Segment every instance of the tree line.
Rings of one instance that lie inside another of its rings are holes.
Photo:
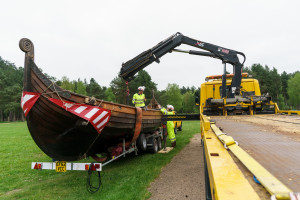
[[[102,86],[92,77],[88,82],[86,79],[70,80],[65,75],[59,80],[46,74],[44,74],[59,86],[65,89],[84,95],[91,96],[116,103],[133,105],[131,101],[134,94],[139,86],[145,86],[146,88],[144,92],[147,99],[146,104],[148,104],[152,98],[153,94],[158,102],[163,106],[169,104],[173,105],[178,113],[198,113],[199,109],[195,104],[195,97],[200,95],[200,88],[192,87],[181,87],[175,83],[170,84],[163,90],[158,90],[156,83],[152,81],[151,77],[145,70],[140,70],[133,81],[131,81],[127,84],[123,79],[117,76],[110,83],[109,87]],[[273,100],[278,103],[280,109],[300,109],[300,78],[300,72],[289,73],[285,72],[279,74],[276,68],[271,69],[267,66],[263,66],[259,64],[254,64],[250,67],[245,67],[243,72],[247,72],[259,81],[262,94],[269,93]],[[5,121],[11,121],[24,120],[23,112],[20,105],[23,83],[24,68],[20,67],[16,67],[13,63],[3,60],[0,56],[0,122]],[[126,96],[129,90],[129,97]]]
[[[260,64],[254,64],[250,67],[245,67],[242,72],[248,72],[254,78],[258,80],[260,85],[260,89],[262,94],[267,94],[268,92],[271,97],[273,101],[277,103],[280,109],[284,110],[285,109],[293,109],[300,110],[300,71],[297,71],[293,73],[288,73],[284,70],[280,75],[274,66],[271,70],[267,65],[263,66]]]
[[[147,99],[146,104],[148,104],[152,98],[153,94],[158,102],[164,107],[168,104],[172,104],[178,113],[188,113],[199,112],[199,111],[194,102],[194,95],[199,95],[199,88],[194,87],[180,87],[177,83],[169,84],[165,90],[157,90],[157,84],[153,82],[150,75],[145,70],[139,71],[134,80],[130,81],[128,84],[121,78],[117,76],[113,79],[108,87],[102,86],[92,77],[88,82],[86,79],[70,80],[67,76],[63,76],[60,80],[46,74],[45,75],[59,86],[64,89],[80,94],[93,97],[107,101],[134,106],[132,103],[132,96],[136,93],[139,86],[145,86],[146,88],[144,92]],[[5,121],[24,121],[24,115],[20,106],[23,84],[24,67],[16,67],[13,63],[3,60],[0,56],[0,122]],[[129,97],[126,96],[128,89],[129,91]]]

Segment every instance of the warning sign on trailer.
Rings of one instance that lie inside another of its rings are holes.
[[[56,161],[56,172],[66,172],[66,161]]]

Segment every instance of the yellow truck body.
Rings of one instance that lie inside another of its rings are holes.
[[[222,84],[222,80],[220,79],[214,79],[216,80],[209,81],[202,84],[201,85],[201,92],[200,99],[201,113],[207,113],[216,111],[218,108],[221,109],[220,107],[208,105],[207,103],[207,99],[221,99]],[[241,96],[261,96],[261,93],[258,80],[251,78],[243,78],[241,82],[242,89],[241,90]],[[227,79],[226,84],[228,89],[230,87],[232,80],[233,79]],[[243,105],[239,104],[238,107],[243,107]],[[255,107],[257,108],[261,107],[259,105]],[[236,106],[237,105],[232,105],[232,107]],[[227,88],[226,91],[228,90]]]

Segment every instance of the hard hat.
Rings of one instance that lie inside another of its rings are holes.
[[[171,105],[167,105],[167,109],[175,110],[173,109],[175,108]]]
[[[144,91],[145,90],[145,86],[140,86],[139,88],[138,86],[138,90],[140,90]]]

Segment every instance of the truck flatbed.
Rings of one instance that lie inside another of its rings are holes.
[[[211,119],[216,121],[216,125],[221,128],[223,132],[233,137],[238,142],[240,146],[277,178],[294,191],[299,191],[300,187],[300,153],[300,116],[265,115],[256,115],[254,116],[239,116],[217,117],[211,117]]]

